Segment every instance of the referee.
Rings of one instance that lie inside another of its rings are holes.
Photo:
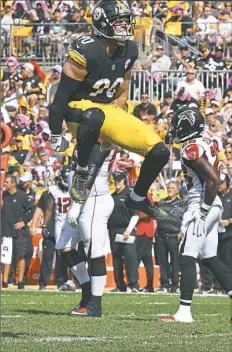
[[[30,203],[25,193],[20,190],[17,190],[16,178],[12,175],[6,175],[4,186],[5,188],[3,195],[3,204],[1,216],[2,249],[1,254],[1,261],[4,265],[2,287],[7,289],[12,256],[13,252],[16,257],[18,273],[18,289],[24,289],[24,285],[23,280],[25,268],[25,259],[27,239],[28,233],[26,229],[27,223],[31,220],[32,214]]]

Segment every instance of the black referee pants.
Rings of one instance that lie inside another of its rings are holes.
[[[147,284],[146,288],[149,289],[153,289],[153,280],[154,270],[152,258],[152,250],[153,238],[150,238],[145,235],[138,235],[140,236],[136,236],[136,249],[138,266],[139,268],[140,263],[143,262],[146,272],[147,278]]]

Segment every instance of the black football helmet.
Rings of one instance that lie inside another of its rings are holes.
[[[61,169],[57,179],[58,179],[58,186],[63,192],[67,192],[68,190],[68,179],[71,169],[67,166],[63,166],[62,169]]]
[[[124,2],[115,0],[101,0],[96,6],[93,11],[92,16],[92,25],[96,34],[110,39],[114,39],[122,43],[134,35],[134,29],[135,21],[132,13],[128,6]]]
[[[201,137],[203,134],[205,123],[204,118],[197,108],[193,108],[184,107],[177,110],[173,115],[170,127],[168,132],[172,137],[173,141],[177,143],[182,143],[186,141],[194,138]]]

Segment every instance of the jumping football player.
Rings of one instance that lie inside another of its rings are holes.
[[[146,196],[150,186],[169,159],[169,151],[159,136],[153,132],[141,121],[124,110],[128,99],[128,93],[132,68],[138,56],[138,49],[136,43],[130,40],[134,33],[134,19],[131,11],[122,1],[112,0],[102,0],[95,7],[92,16],[93,35],[80,37],[71,46],[68,59],[64,65],[60,83],[52,105],[50,109],[49,122],[52,133],[51,145],[54,150],[58,150],[60,146],[62,129],[62,122],[64,118],[68,121],[69,128],[76,132],[78,151],[77,167],[73,179],[71,194],[74,201],[81,202],[85,201],[88,175],[88,162],[93,148],[99,138],[145,157],[138,180],[132,192],[125,203],[129,208],[142,211],[157,220],[167,218],[167,214],[157,207],[150,204]],[[97,168],[101,166],[102,160],[98,157],[95,161]]]
[[[181,292],[179,310],[172,316],[166,317],[162,317],[160,321],[169,322],[180,322],[189,323],[193,322],[191,311],[192,300],[196,279],[196,259],[200,256],[204,265],[210,269],[226,292],[232,299],[232,277],[230,271],[217,257],[218,235],[218,225],[223,211],[221,201],[217,194],[220,182],[218,166],[217,152],[213,143],[209,138],[202,137],[204,132],[204,118],[197,109],[183,108],[177,111],[173,116],[171,126],[173,136],[182,144],[181,149],[181,161],[187,184],[188,189],[187,204],[187,209],[184,215],[181,228],[181,232],[183,237],[180,249],[181,280],[180,287]]]

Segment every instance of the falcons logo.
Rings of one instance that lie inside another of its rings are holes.
[[[193,126],[195,122],[195,112],[192,110],[187,110],[183,112],[179,115],[178,127],[183,120],[188,120],[191,126]]]

